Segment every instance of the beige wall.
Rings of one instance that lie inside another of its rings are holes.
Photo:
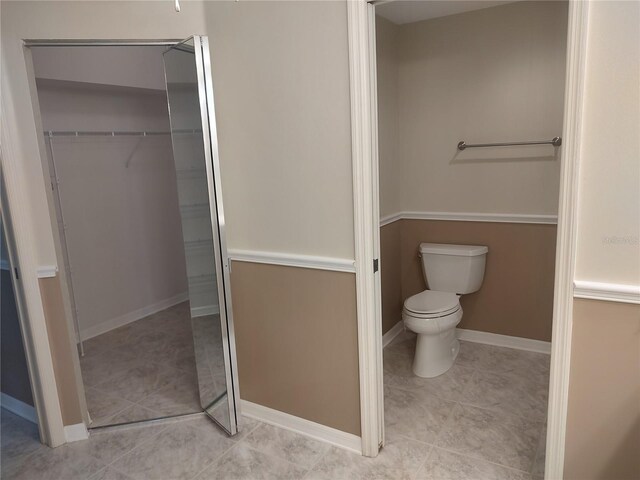
[[[74,348],[68,328],[65,316],[65,310],[62,299],[62,292],[59,278],[43,278],[39,279],[42,302],[47,328],[47,332],[52,353],[54,371],[62,415],[63,425],[73,425],[83,422],[80,399],[76,390],[76,377],[78,373],[75,368],[72,353]]]
[[[382,330],[383,334],[390,330],[397,322],[401,320],[401,314],[404,300],[402,286],[402,239],[403,221],[397,221],[380,228],[380,261],[381,283],[382,307]]]
[[[603,283],[615,295],[616,284],[640,287],[640,250],[637,242],[640,231],[640,103],[640,68],[637,60],[640,55],[640,2],[590,2],[586,60],[585,101],[579,163],[577,253],[575,279]],[[640,479],[640,305],[590,300],[576,300],[574,304],[569,397],[565,451],[565,478],[585,480]]]
[[[168,135],[147,137],[54,137],[52,144],[59,183],[59,194],[66,227],[65,233],[81,336],[85,339],[120,326],[125,316],[130,321],[150,313],[149,309],[166,308],[166,301],[186,300],[187,288],[185,261],[171,140]],[[166,92],[89,85],[85,83],[38,81],[38,97],[44,130],[169,131]],[[33,63],[40,72],[39,60],[48,56],[40,54]],[[160,51],[148,51],[149,57],[162,56]],[[66,49],[67,57],[82,49]],[[115,55],[102,58],[104,62],[111,61]],[[59,52],[52,57],[66,57]]]
[[[40,158],[45,149],[34,113],[22,39],[78,38],[83,39],[132,39],[185,38],[193,34],[208,34],[210,38],[224,198],[229,247],[352,259],[354,254],[352,200],[349,81],[346,9],[345,2],[183,2],[180,14],[168,2],[1,2],[2,89],[4,126],[3,141],[10,137],[10,164],[3,158],[11,208],[22,208],[21,220],[16,220],[16,238],[26,271],[35,272],[37,266],[57,263],[47,203],[47,189]],[[356,342],[337,342],[331,323],[317,322],[318,334],[314,346],[326,350],[334,349],[336,358],[357,358]],[[350,431],[358,431],[359,415],[352,403],[341,405],[343,397],[337,396],[329,419],[321,415],[316,420]],[[31,277],[24,281],[30,316],[39,316],[41,302],[37,282]],[[349,375],[335,383],[350,392],[358,389],[357,377]],[[332,298],[334,290],[322,299],[344,305],[346,292],[356,301],[353,288]],[[355,330],[356,313],[349,307],[340,318]],[[289,361],[305,363],[306,350],[293,351]],[[281,393],[293,405],[297,392],[286,391]],[[267,303],[263,308],[278,308]],[[293,316],[282,321],[298,320]]]
[[[354,274],[302,268],[239,262],[233,262],[232,275],[233,305],[238,354],[238,365],[241,395],[243,399],[341,430],[360,436],[360,413],[355,286]]]
[[[477,149],[458,152],[456,146],[461,139],[471,143],[549,138],[562,134],[567,21],[567,2],[520,2],[398,26],[380,17],[376,18],[379,110],[380,208],[382,217],[402,212],[491,213],[557,215],[560,151],[550,146]],[[462,298],[465,313],[460,328],[549,341],[551,332],[556,227],[552,225],[531,224],[402,220],[381,228],[383,311],[383,332],[400,319],[403,300],[426,288],[416,250],[422,241],[489,245],[489,257],[482,291]],[[401,274],[393,263],[401,260]]]
[[[473,222],[409,220],[401,220],[382,227],[381,232],[382,257],[383,331],[387,330],[400,320],[403,300],[424,290],[426,286],[420,258],[416,255],[420,242],[487,245],[489,250],[483,284],[479,292],[462,296],[461,301],[464,313],[460,328],[546,341],[551,340],[556,231],[555,225]],[[400,255],[393,260],[393,255]]]
[[[566,437],[565,476],[566,480],[586,480],[591,479],[616,480],[640,478],[640,364],[640,305],[587,300],[576,300],[574,306],[569,399]]]
[[[353,238],[350,121],[346,7],[344,2],[189,2],[178,14],[170,4],[143,2],[28,2],[2,1],[3,90],[14,97],[21,141],[19,146],[25,157],[25,175],[35,179],[42,175],[34,140],[38,127],[33,121],[21,38],[137,38],[184,38],[195,33],[210,35],[220,151],[230,247],[234,248],[353,258]],[[51,263],[55,258],[48,220],[44,190],[33,192],[33,217],[42,263]]]
[[[640,28],[640,2],[607,2],[593,2],[590,7],[589,35],[588,39],[583,132],[582,137],[582,154],[580,162],[578,232],[576,279],[636,285],[640,285],[640,90]]]
[[[79,49],[71,49],[67,47],[50,47],[33,49],[33,60],[36,70],[37,78],[56,80],[68,80],[103,85],[112,85],[159,90],[165,92],[165,83],[162,53],[166,48],[162,46],[154,47],[142,46],[136,47],[106,48],[102,47],[87,47]],[[155,50],[156,55],[150,55],[151,50]]]
[[[407,211],[540,214],[555,215],[557,211],[560,161],[552,146],[457,150],[456,145],[461,140],[473,143],[542,139],[549,139],[562,133],[562,121],[567,21],[567,2],[520,2],[404,25],[397,27],[397,57],[398,148],[395,155],[388,155],[390,133],[380,132],[380,175],[396,175],[395,180],[381,179],[381,215]],[[382,31],[378,36],[380,73],[384,75],[389,66],[386,52],[392,48],[394,39],[386,22],[379,20]],[[383,80],[379,90],[379,100],[384,108],[394,94],[394,86]],[[380,108],[381,126],[388,124],[388,111]],[[394,183],[396,191],[384,187]]]
[[[398,171],[400,163],[398,92],[399,53],[398,48],[400,27],[382,17],[376,16],[376,37],[378,118],[379,176],[380,213],[381,217],[391,215],[402,210],[400,202],[401,177]]]
[[[15,295],[12,283],[10,269],[3,266],[0,272],[0,384],[2,393],[33,406],[34,404],[21,329],[17,308]],[[3,238],[2,244],[3,256],[5,247]]]

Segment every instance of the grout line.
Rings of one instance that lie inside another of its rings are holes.
[[[108,468],[111,468],[121,474],[128,476],[129,475],[122,472],[113,466],[116,462],[138,450],[143,446],[155,439],[160,435],[167,429],[168,429],[169,425],[167,425],[163,428],[160,428],[156,434],[148,436],[149,438],[140,442],[136,442],[133,447],[120,455],[117,456],[109,462],[105,463],[101,460],[90,454],[86,454],[99,462],[104,463],[105,466],[93,475],[96,476],[100,472]],[[108,435],[115,432],[104,432],[103,435]],[[150,426],[140,426],[139,428],[147,428]],[[85,441],[91,441],[90,439]]]
[[[430,445],[429,451],[427,455],[423,461],[420,465],[416,470],[413,478],[417,478],[420,473],[430,461],[433,454],[434,449],[437,448],[432,445]]]
[[[326,443],[316,439],[312,439],[303,434],[296,432],[286,430],[276,426],[260,422],[260,424],[250,432],[252,433],[260,428],[266,428],[267,426],[277,430],[290,433],[292,437],[299,436],[311,441],[316,442],[321,446],[324,451],[318,455],[318,459],[314,462],[312,467],[308,467],[291,461],[276,454],[269,452],[263,451],[259,448],[254,446],[246,441],[250,435],[248,433],[245,437],[238,441],[238,443],[244,443],[247,447],[264,455],[270,456],[284,461],[297,467],[300,467],[306,470],[305,476],[311,468],[313,468],[324,455],[331,449],[332,445]]]
[[[240,444],[252,433],[265,424],[259,421],[256,421],[257,423],[253,428],[248,431],[244,437],[238,440],[234,440],[234,437],[227,437],[234,442],[219,455],[213,459],[213,461],[209,463],[201,470],[194,475],[193,479],[197,478],[198,476],[218,461],[235,447]],[[213,427],[217,428],[216,426]]]
[[[197,472],[194,476],[190,477],[190,479],[196,479],[204,472],[221,459],[225,456],[233,449],[237,447],[240,442],[232,442],[229,447],[225,449],[218,455],[213,457],[210,462],[207,462],[204,468]],[[214,428],[218,428],[215,425]]]
[[[321,454],[311,467],[309,467],[301,479],[302,480],[306,480],[313,471],[328,455],[330,451],[337,447],[327,444],[328,448],[326,448],[325,452]],[[350,454],[357,455],[356,453],[342,450]]]
[[[502,464],[479,457],[474,456],[462,453],[458,451],[448,448],[434,446],[434,449],[438,449],[463,457],[473,460],[484,462],[503,468],[517,472],[522,473],[528,474],[531,473],[514,467]]]

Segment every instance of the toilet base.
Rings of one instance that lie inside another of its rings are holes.
[[[412,369],[415,375],[424,378],[432,378],[443,374],[453,366],[459,352],[460,345],[455,333],[455,327],[444,332],[439,333],[435,335],[431,334],[418,334],[417,339],[415,355]]]

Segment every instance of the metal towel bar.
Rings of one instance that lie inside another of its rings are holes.
[[[531,145],[536,145],[549,144],[555,147],[561,146],[562,142],[562,137],[555,137],[551,140],[545,141],[536,141],[514,142],[497,143],[477,144],[466,144],[465,141],[460,141],[457,146],[460,151],[467,149],[465,148],[487,147],[508,146]]]

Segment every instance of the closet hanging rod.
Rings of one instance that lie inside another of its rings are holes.
[[[146,136],[169,135],[172,133],[179,134],[189,134],[202,133],[202,130],[194,129],[184,129],[186,130],[162,131],[45,131],[44,135],[49,137],[58,136],[115,136]]]
[[[538,145],[549,144],[555,147],[561,146],[562,142],[562,137],[555,137],[551,140],[534,141],[514,142],[495,143],[477,144],[468,144],[464,141],[460,141],[457,146],[458,150],[464,150],[467,148],[488,147],[509,146],[532,145]]]

